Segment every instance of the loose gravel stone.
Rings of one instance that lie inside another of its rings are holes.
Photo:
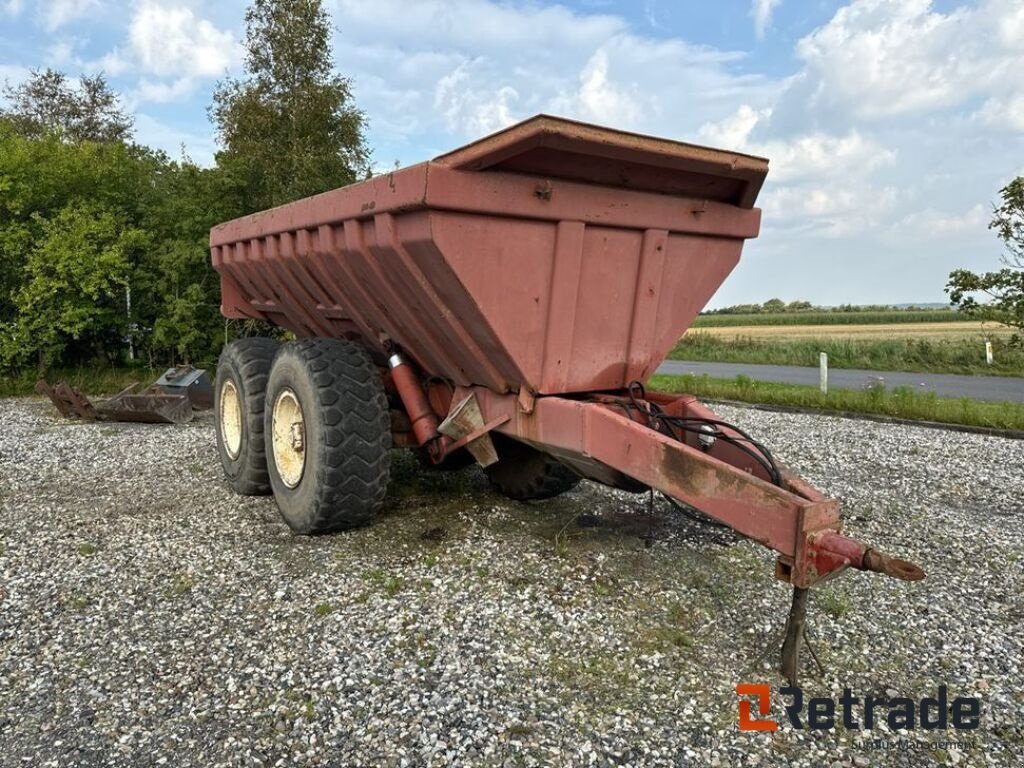
[[[473,766],[1015,765],[1024,749],[1020,624],[1024,615],[1024,442],[961,433],[724,407],[718,410],[775,449],[780,460],[843,503],[846,531],[925,567],[929,577],[916,585],[851,572],[813,591],[809,625],[825,674],[805,666],[805,695],[930,695],[938,685],[982,699],[981,727],[975,731],[890,733],[886,730],[738,732],[736,683],[766,681],[778,690],[777,645],[790,590],[773,579],[773,556],[756,544],[692,523],[659,502],[648,516],[646,498],[588,484],[547,503],[517,504],[492,494],[480,472],[432,473],[398,453],[386,511],[372,527],[333,536],[297,537],[281,523],[272,499],[234,497],[221,479],[209,413],[181,427],[63,422],[39,399],[0,400],[0,765],[225,766]]]

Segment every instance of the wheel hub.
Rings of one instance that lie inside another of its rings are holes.
[[[233,381],[227,378],[221,386],[219,402],[220,406],[219,418],[221,434],[225,451],[232,460],[237,459],[240,453],[242,438],[242,414],[240,400],[237,389]]]
[[[303,475],[305,463],[305,441],[303,411],[292,389],[283,389],[277,397],[274,403],[272,415],[272,429],[271,442],[275,465],[280,478],[286,487],[295,488],[299,483]]]

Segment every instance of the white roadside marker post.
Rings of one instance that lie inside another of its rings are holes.
[[[827,353],[821,352],[819,355],[819,382],[820,390],[823,394],[827,394],[828,390],[828,358]]]
[[[986,341],[985,345],[986,357],[986,361],[989,366],[993,365],[994,360],[993,355],[993,350],[991,341]]]

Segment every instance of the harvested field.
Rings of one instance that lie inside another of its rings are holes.
[[[785,341],[818,338],[871,340],[890,339],[925,339],[934,341],[993,338],[1009,338],[1013,333],[1012,329],[1003,326],[973,321],[954,322],[877,324],[793,325],[757,325],[718,327],[700,327],[692,329],[688,333],[701,333],[728,339],[736,337]]]

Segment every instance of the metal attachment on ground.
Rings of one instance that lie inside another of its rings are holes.
[[[48,397],[60,413],[67,418],[77,418],[91,421],[97,419],[96,409],[86,396],[76,388],[69,385],[65,382],[60,382],[52,386],[44,379],[40,379],[35,386],[35,391]]]
[[[183,365],[167,369],[154,383],[147,391],[147,394],[185,395],[189,398],[192,408],[200,410],[212,409],[214,404],[214,396],[212,383],[205,369],[198,369],[188,365]]]
[[[147,423],[184,423],[192,420],[193,412],[191,402],[187,395],[154,393],[149,389],[140,393],[136,392],[137,384],[133,384],[113,397],[100,403],[97,407],[97,412],[106,420]]]
[[[485,425],[476,394],[471,394],[452,408],[449,414],[439,426],[437,431],[457,442],[448,447],[449,452],[456,449],[456,444],[463,445],[473,456],[481,467],[486,467],[498,462],[498,455],[488,431],[496,425]]]
[[[188,382],[180,387],[172,384],[167,387],[175,391],[168,392],[156,384],[141,392],[137,392],[138,384],[132,384],[113,397],[95,405],[76,388],[62,381],[52,386],[42,378],[38,381],[35,388],[38,393],[47,395],[63,417],[87,420],[104,420],[149,423],[182,423],[190,421],[193,415],[193,395],[203,402],[203,380],[209,387],[209,380],[204,370],[191,368],[185,376]],[[158,382],[164,380],[171,372],[179,369],[170,369]]]

